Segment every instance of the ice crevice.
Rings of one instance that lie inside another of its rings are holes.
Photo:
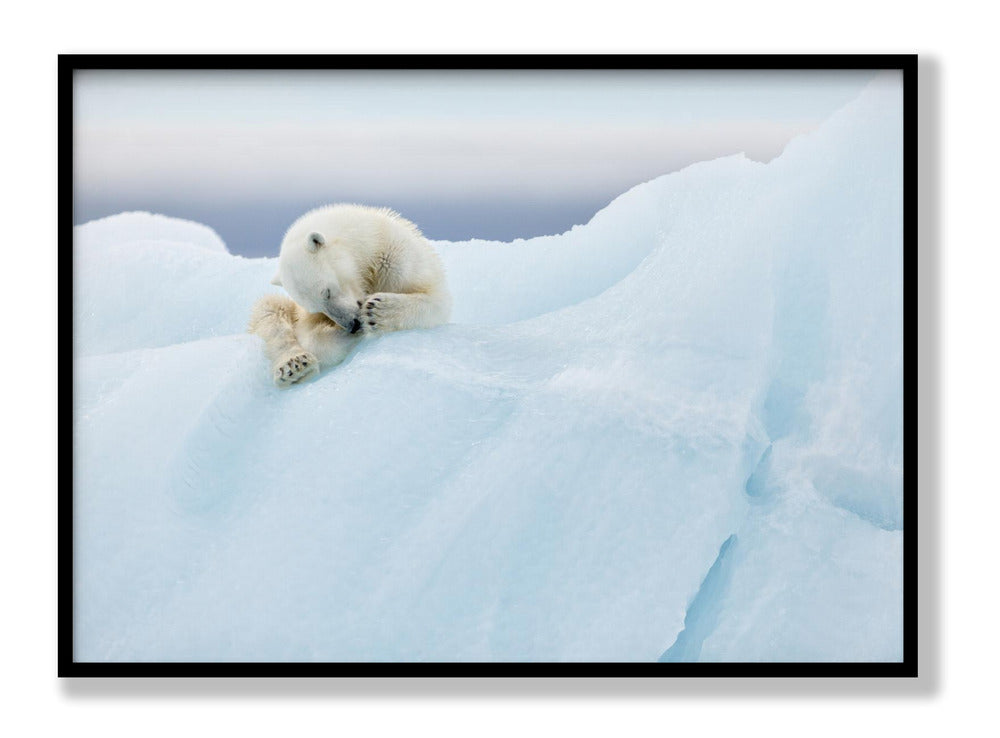
[[[673,644],[657,660],[663,662],[698,661],[704,640],[714,629],[721,611],[722,597],[732,573],[732,567],[727,562],[737,538],[733,533],[721,545],[717,556],[707,573],[687,610],[684,620],[684,627]]]

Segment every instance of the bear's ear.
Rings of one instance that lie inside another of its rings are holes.
[[[323,235],[317,232],[314,232],[309,235],[306,245],[307,250],[311,253],[315,253],[318,249],[324,245],[325,241]]]
[[[277,272],[271,280],[270,284],[281,287],[282,283],[280,277],[280,272]]]

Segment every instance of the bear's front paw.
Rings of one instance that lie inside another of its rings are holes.
[[[276,363],[273,372],[273,378],[276,385],[280,387],[286,387],[306,379],[319,372],[319,362],[313,354],[308,352],[303,352],[291,356]]]
[[[362,332],[371,334],[396,330],[399,316],[399,306],[394,295],[383,293],[377,293],[366,297],[359,310],[358,318]]]

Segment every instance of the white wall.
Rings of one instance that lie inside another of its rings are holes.
[[[2,297],[10,346],[4,360],[6,508],[0,519],[0,544],[5,600],[0,638],[4,724],[30,735],[196,735],[407,734],[425,727],[442,734],[510,735],[511,731],[623,736],[641,728],[684,735],[738,735],[945,734],[980,720],[991,725],[997,653],[991,566],[998,510],[994,469],[998,399],[994,377],[997,253],[993,222],[997,156],[994,33],[997,12],[988,5],[957,0],[945,6],[851,0],[821,8],[796,1],[670,6],[629,0],[589,8],[515,0],[485,8],[457,2],[391,3],[399,22],[387,27],[390,3],[363,4],[332,19],[331,3],[293,3],[222,10],[190,0],[138,11],[132,2],[93,2],[55,9],[39,5],[11,10],[3,33],[4,139],[13,143],[1,182],[6,208],[8,283]],[[921,306],[921,476],[922,670],[927,676],[915,683],[644,681],[624,683],[334,682],[259,683],[67,682],[55,678],[56,601],[55,362],[56,53],[60,52],[335,51],[920,52],[922,81]]]

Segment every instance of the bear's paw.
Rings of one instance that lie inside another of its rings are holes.
[[[277,362],[274,367],[273,378],[276,385],[283,388],[302,381],[311,377],[319,372],[319,363],[314,354],[307,352],[302,352],[290,356]]]
[[[401,327],[400,323],[406,310],[400,295],[384,293],[376,293],[367,297],[360,308],[358,317],[361,331],[368,334],[397,330]]]

